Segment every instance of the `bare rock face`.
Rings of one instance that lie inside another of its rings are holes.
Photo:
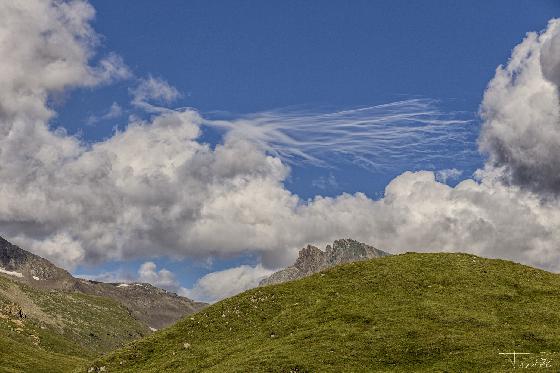
[[[263,286],[282,283],[286,282],[303,277],[302,272],[294,266],[291,266],[284,269],[274,273],[268,277],[260,281],[259,286]]]
[[[340,239],[334,241],[333,245],[327,245],[325,252],[314,246],[309,245],[301,250],[297,259],[293,266],[288,267],[273,274],[260,282],[259,286],[262,286],[281,283],[305,277],[331,267],[341,264],[370,259],[379,258],[390,254],[374,247],[351,239]]]
[[[325,267],[326,261],[326,257],[325,253],[318,248],[309,244],[307,247],[300,250],[298,258],[293,266],[297,269],[302,273],[314,273],[319,271]]]
[[[77,281],[69,272],[56,266],[49,261],[36,255],[24,250],[17,246],[0,237],[0,274],[3,274],[37,288],[53,289],[60,290],[69,290],[73,289]]]
[[[159,329],[172,324],[184,316],[196,312],[206,306],[206,303],[196,302],[192,300],[153,286],[149,284],[114,284],[75,278],[69,272],[56,266],[47,260],[18,247],[0,237],[0,275],[21,282],[38,289],[77,292],[110,298],[117,301],[128,308],[133,317],[151,328]]]
[[[389,255],[391,255],[372,246],[350,239],[341,239],[334,241],[333,246],[327,245],[326,250],[326,261],[329,267],[340,264],[362,260],[377,258]]]

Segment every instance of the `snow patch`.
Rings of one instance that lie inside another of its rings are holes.
[[[157,331],[158,329],[151,327],[148,328],[153,332]]]
[[[2,273],[14,276],[21,278],[23,277],[23,274],[19,272],[11,271],[6,270],[0,267],[0,273]]]
[[[122,284],[117,285],[117,287],[127,287],[131,285],[124,283],[120,283]]]
[[[34,280],[35,280],[39,281],[40,279],[40,278],[36,276],[32,276]]]

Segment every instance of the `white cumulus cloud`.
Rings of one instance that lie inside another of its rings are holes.
[[[130,90],[132,97],[132,104],[147,111],[154,112],[162,111],[162,108],[153,104],[169,104],[181,97],[180,92],[163,79],[151,77],[140,79],[138,85]]]
[[[204,276],[197,281],[191,289],[182,288],[180,294],[193,299],[209,302],[214,302],[221,299],[232,296],[250,288],[256,287],[262,279],[270,275],[273,271],[263,268],[262,265],[251,266],[247,265],[243,265],[237,267],[210,273]]]
[[[466,179],[453,188],[437,180],[434,172],[404,172],[388,185],[383,198],[376,200],[359,193],[302,200],[283,185],[290,172],[290,159],[297,157],[320,164],[348,149],[356,159],[370,165],[383,164],[375,159],[373,148],[398,158],[397,149],[407,146],[409,134],[425,143],[455,139],[449,127],[459,123],[419,101],[327,115],[274,115],[266,113],[229,121],[209,121],[193,110],[149,110],[157,105],[174,100],[179,93],[161,80],[144,80],[133,93],[134,99],[154,115],[146,120],[132,120],[126,128],[104,141],[88,144],[48,125],[54,113],[48,99],[68,88],[101,84],[128,76],[128,69],[112,54],[93,67],[90,62],[98,38],[89,24],[95,13],[87,2],[32,1],[0,3],[0,18],[7,21],[0,26],[0,143],[0,231],[10,239],[69,268],[80,263],[159,256],[186,257],[230,256],[250,252],[262,257],[262,265],[244,266],[207,275],[186,292],[196,298],[218,299],[255,285],[270,269],[291,263],[298,248],[308,243],[325,243],[341,237],[352,237],[390,251],[467,251],[486,256],[507,258],[554,270],[560,270],[560,230],[557,159],[560,155],[559,104],[556,82],[558,60],[558,21],[552,21],[544,33],[532,33],[515,49],[508,64],[498,69],[485,94],[481,110],[484,124],[479,147],[490,156],[488,164],[476,179]],[[173,274],[147,262],[138,276],[161,286],[177,287]],[[199,140],[204,125],[225,130],[224,141],[213,148]],[[397,123],[395,132],[390,130],[392,118]],[[367,141],[356,140],[363,134]]]
[[[172,272],[164,268],[157,271],[157,265],[153,262],[145,262],[139,267],[137,281],[142,282],[153,284],[155,286],[170,290],[175,292],[179,288],[179,284]]]
[[[443,182],[441,183],[445,183],[448,181],[455,180],[459,179],[463,172],[462,171],[455,168],[451,168],[453,169],[446,169],[440,170],[436,172],[436,178],[437,180]]]
[[[529,32],[523,42],[516,46],[507,65],[498,67],[495,76],[489,84],[484,96],[481,111],[484,122],[480,138],[480,149],[489,156],[488,167],[500,168],[505,182],[521,186],[539,193],[556,194],[560,191],[560,174],[558,170],[557,161],[560,156],[560,117],[558,89],[557,83],[560,79],[560,71],[558,67],[560,59],[560,21],[551,20],[546,31],[539,33]]]

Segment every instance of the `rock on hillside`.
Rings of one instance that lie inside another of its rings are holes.
[[[325,252],[314,246],[310,245],[300,250],[299,256],[294,265],[281,270],[262,280],[259,285],[262,286],[281,283],[305,277],[323,270],[340,264],[370,259],[378,258],[390,255],[389,253],[379,250],[372,246],[350,239],[340,239],[334,241],[333,245],[327,245]]]
[[[134,317],[149,327],[158,329],[172,324],[184,316],[198,311],[206,305],[153,286],[149,284],[124,284],[106,283],[74,278],[69,272],[56,266],[52,263],[15,245],[0,237],[0,274],[13,280],[24,283],[36,289],[76,292],[110,298],[118,302],[128,308]]]

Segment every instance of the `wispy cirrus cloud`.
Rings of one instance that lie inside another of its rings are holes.
[[[276,110],[235,117],[230,119],[205,121],[205,124],[225,131],[228,139],[240,138],[257,144],[264,150],[290,164],[310,164],[322,167],[332,167],[338,162],[351,162],[362,167],[375,170],[394,169],[396,165],[411,166],[411,161],[420,164],[436,163],[447,159],[451,151],[458,164],[478,156],[473,134],[474,116],[463,112],[449,112],[441,110],[439,101],[423,98],[417,98],[373,106],[338,111],[286,110]]]

